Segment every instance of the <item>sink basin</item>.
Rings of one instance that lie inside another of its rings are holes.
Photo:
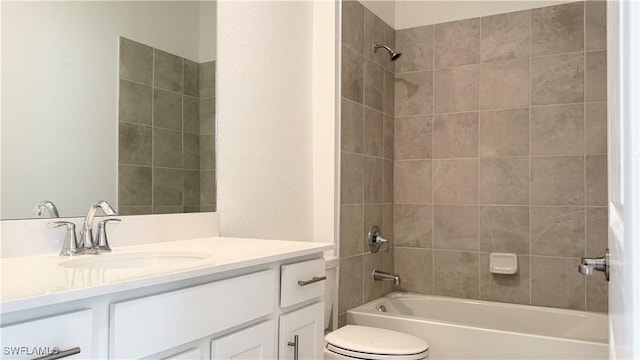
[[[109,254],[90,255],[86,255],[79,258],[63,261],[59,265],[65,267],[77,269],[129,269],[140,268],[161,267],[182,265],[186,265],[191,263],[208,259],[212,254],[201,252],[175,251],[149,251],[145,252],[137,252]]]

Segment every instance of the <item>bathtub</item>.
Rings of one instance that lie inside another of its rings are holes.
[[[606,314],[521,305],[405,293],[393,293],[347,311],[347,323],[395,330],[414,335],[427,341],[430,348],[429,359],[608,359],[608,318]]]

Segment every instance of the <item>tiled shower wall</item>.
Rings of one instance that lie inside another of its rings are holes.
[[[580,256],[602,256],[607,242],[606,125],[606,33],[604,2],[576,2],[562,5],[394,31],[385,25],[386,43],[404,53],[400,59],[387,65],[382,82],[383,104],[383,234],[394,242],[394,267],[385,259],[382,263],[401,275],[404,283],[395,290],[515,303],[600,311],[607,311],[607,284],[600,272],[589,278],[576,273]],[[369,47],[377,18],[357,2],[343,2],[342,93],[342,173],[340,310],[342,324],[345,311],[391,289],[371,293],[370,266],[376,255],[359,246],[371,221],[365,212],[368,206],[366,195],[374,181],[367,169],[367,111],[374,113],[367,93],[376,81],[366,67],[373,68]],[[489,252],[509,252],[518,254],[519,270],[518,275],[495,275],[489,271]],[[394,71],[395,89],[386,79]],[[384,97],[394,92],[394,100]],[[392,161],[394,170],[386,167]]]
[[[197,63],[128,39],[121,38],[120,47],[119,141],[119,170],[118,179],[119,213],[125,215],[215,211],[214,116],[215,110],[214,85],[215,62]]]

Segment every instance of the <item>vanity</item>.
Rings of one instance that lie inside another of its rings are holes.
[[[186,240],[154,242],[136,245],[114,246],[112,253],[67,257],[51,254],[10,257],[1,259],[2,273],[1,333],[3,358],[29,359],[58,352],[71,358],[87,358],[222,359],[236,356],[271,359],[316,358],[321,356],[323,344],[324,251],[332,249],[333,244],[208,236]]]

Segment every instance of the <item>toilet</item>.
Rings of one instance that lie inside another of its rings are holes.
[[[341,328],[326,334],[324,352],[323,356],[325,360],[350,359],[385,360],[389,359],[416,360],[427,359],[429,350],[428,344],[424,340],[414,336],[400,332],[386,329],[354,325],[347,325]],[[329,324],[329,330],[336,317],[332,317],[337,275],[337,258],[326,261],[326,272],[327,280],[325,284],[325,324]]]

